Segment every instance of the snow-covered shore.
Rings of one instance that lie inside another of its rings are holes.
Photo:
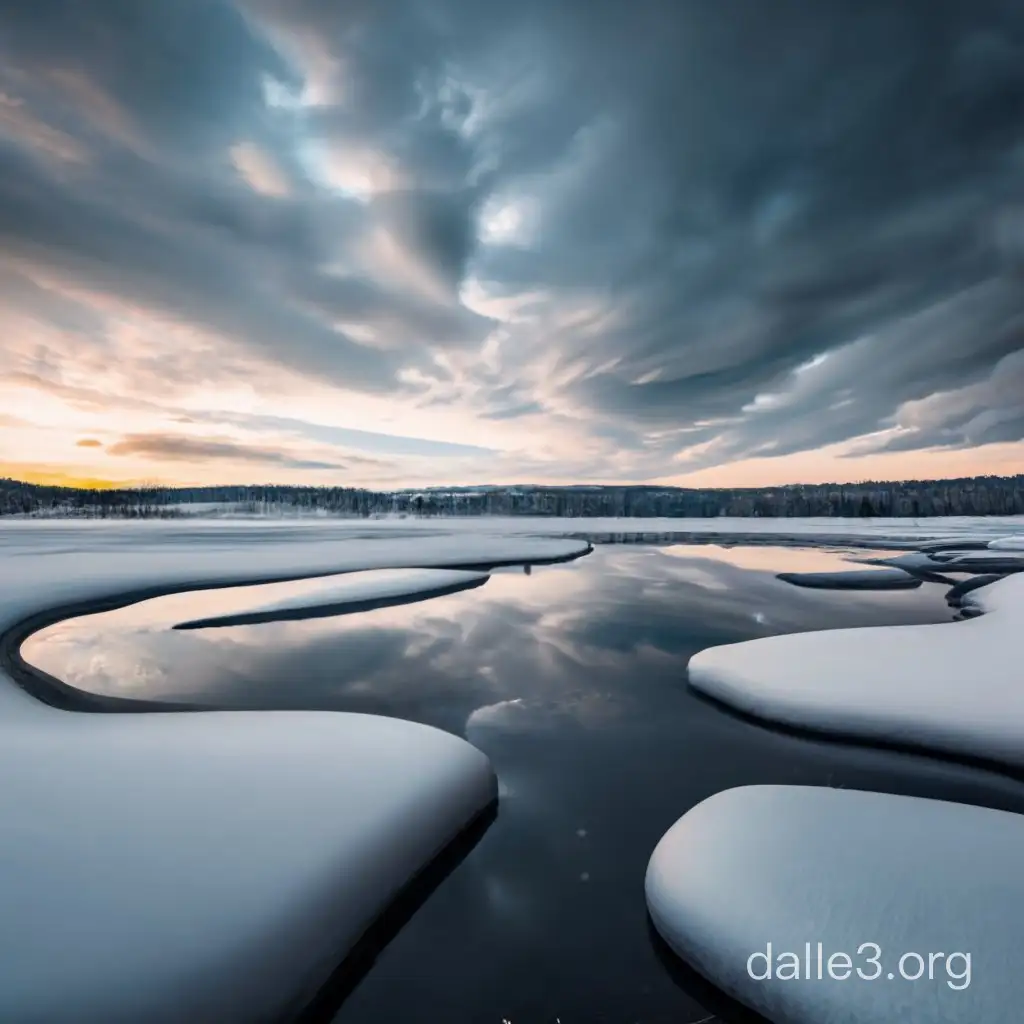
[[[290,531],[206,524],[5,523],[0,526],[0,765],[6,783],[0,790],[0,1019],[118,1024],[196,1020],[251,1022],[287,1019],[303,1007],[401,890],[497,799],[496,778],[487,758],[463,739],[414,723],[353,714],[288,712],[75,714],[43,704],[18,685],[16,645],[29,621],[176,590],[279,580],[375,568],[473,566],[575,558],[589,547],[580,541],[487,536],[391,537],[377,545],[363,535],[329,536],[308,527]]]
[[[329,537],[360,537],[484,534],[495,537],[577,537],[633,535],[672,536],[680,539],[711,540],[722,538],[733,541],[770,539],[774,542],[833,543],[870,543],[915,546],[937,540],[979,540],[1017,543],[1024,535],[1024,516],[905,518],[800,518],[732,517],[698,518],[581,517],[575,518],[516,516],[333,518],[286,519],[271,517],[226,517],[177,520],[136,520],[0,519],[0,546],[7,535],[57,535],[70,530],[77,537],[130,530],[137,536],[199,536],[206,533],[225,535],[246,531],[249,536],[294,534]]]

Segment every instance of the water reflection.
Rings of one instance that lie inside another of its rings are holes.
[[[536,570],[495,573],[485,588],[350,616],[182,632],[170,628],[184,619],[232,614],[270,600],[316,592],[317,581],[177,594],[54,625],[28,639],[22,651],[26,661],[77,687],[99,693],[236,708],[341,708],[417,718],[461,733],[473,711],[512,700],[545,702],[546,711],[594,719],[593,705],[601,695],[605,705],[628,705],[644,699],[642,680],[674,668],[678,679],[689,654],[711,644],[800,629],[948,619],[949,613],[937,589],[909,602],[905,595],[804,595],[772,578],[781,566],[823,569],[845,566],[842,554],[794,549],[677,547],[663,549],[603,548],[579,562]]]
[[[385,951],[338,1015],[339,1024],[429,1020],[462,1022],[636,1021],[677,1024],[706,1016],[699,992],[679,988],[649,940],[642,885],[647,859],[663,832],[689,807],[721,789],[755,782],[876,788],[1024,809],[1020,786],[985,775],[896,754],[840,747],[777,734],[731,717],[689,694],[684,669],[691,654],[710,645],[801,629],[950,620],[941,586],[892,593],[805,591],[774,579],[778,571],[826,571],[848,568],[844,553],[766,547],[725,549],[703,546],[667,548],[599,547],[588,557],[567,565],[497,573],[479,590],[339,618],[172,632],[174,622],[258,602],[257,588],[176,595],[55,625],[29,639],[22,652],[29,662],[73,684],[93,691],[242,708],[332,708],[393,715],[436,725],[467,737],[489,755],[499,774],[501,805],[497,822]]]
[[[718,563],[725,563],[737,568],[774,573],[781,571],[794,572],[820,572],[843,571],[858,567],[857,560],[863,557],[863,552],[850,552],[843,549],[799,548],[776,546],[726,546],[710,545],[674,545],[661,548],[664,554],[689,560],[708,560]],[[885,557],[886,552],[878,552],[878,557]],[[780,564],[786,565],[784,571],[778,568]]]

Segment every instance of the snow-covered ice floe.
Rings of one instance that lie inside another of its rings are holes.
[[[77,714],[43,703],[20,686],[39,686],[16,652],[27,633],[49,621],[164,593],[388,567],[460,567],[566,560],[589,550],[583,541],[478,535],[378,535],[306,526],[268,529],[260,524],[38,523],[0,523],[0,866],[0,1021],[75,1021],[84,1024],[179,1024],[184,1021],[250,1022],[288,1020],[305,1006],[405,887],[494,803],[498,787],[488,758],[462,739],[419,724],[371,716],[326,712],[208,712],[200,714]],[[98,706],[55,679],[43,696],[69,707]]]
[[[40,714],[5,720],[0,737],[5,784],[0,789],[0,903],[0,1021],[80,1021],[84,1024],[281,1021],[299,1014],[397,894],[492,802],[497,792],[488,758],[460,738],[417,724],[372,716],[304,712],[86,715],[47,709]]]
[[[922,580],[914,577],[900,569],[883,569],[824,572],[785,572],[777,574],[778,579],[800,587],[816,589],[843,590],[882,590],[913,589],[921,586]]]
[[[302,593],[222,615],[190,620],[177,624],[173,628],[181,630],[264,623],[332,616],[419,601],[482,586],[489,578],[488,574],[461,570],[429,569],[383,569],[354,572],[338,577],[327,577],[304,589]]]
[[[1017,968],[1024,943],[1024,872],[1024,817],[1012,813],[919,798],[810,787],[752,786],[717,793],[689,811],[665,834],[649,862],[645,894],[653,923],[669,946],[715,986],[771,1021],[792,1024],[890,1024],[944,1024],[951,1021],[994,1024],[1017,1020],[1024,1002],[1024,974]]]
[[[1017,573],[961,596],[962,604],[979,615],[963,622],[831,630],[769,637],[706,649],[690,659],[688,674],[691,687],[741,711],[778,724],[873,741],[925,749],[970,760],[996,762],[1018,773],[1024,769],[1024,691],[1020,663],[1020,638],[1024,625],[1024,574]]]
[[[995,550],[1009,550],[1014,551],[1019,550],[1024,551],[1024,535],[1014,535],[994,539],[988,542],[988,548]]]

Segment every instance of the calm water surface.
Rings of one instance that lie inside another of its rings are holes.
[[[324,619],[191,631],[170,631],[181,620],[228,612],[301,590],[301,583],[176,595],[54,625],[29,639],[22,651],[27,661],[73,684],[95,692],[203,702],[217,707],[340,709],[409,718],[465,736],[490,756],[500,779],[500,810],[496,821],[461,865],[441,884],[381,956],[338,1014],[338,1024],[503,1024],[684,1024],[707,1017],[704,995],[667,971],[649,934],[642,886],[647,861],[661,834],[692,805],[723,788],[752,783],[788,783],[888,790],[1024,810],[1023,788],[984,773],[921,758],[791,737],[742,721],[693,696],[684,683],[689,656],[708,646],[797,630],[951,620],[941,585],[889,594],[800,590],[774,579],[774,572],[850,569],[840,553],[785,548],[611,547],[568,565],[498,572],[480,589],[399,607]]]

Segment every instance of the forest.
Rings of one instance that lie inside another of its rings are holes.
[[[648,517],[699,518],[724,516],[747,517],[902,517],[1013,515],[1024,514],[1024,476],[991,476],[943,480],[781,486],[768,488],[694,489],[653,485],[489,486],[379,491],[353,487],[308,487],[276,485],[185,487],[154,486],[96,490],[41,485],[0,478],[0,516],[120,518],[166,518],[208,514],[294,515],[311,514],[357,517],[392,515],[425,516],[471,516]]]

